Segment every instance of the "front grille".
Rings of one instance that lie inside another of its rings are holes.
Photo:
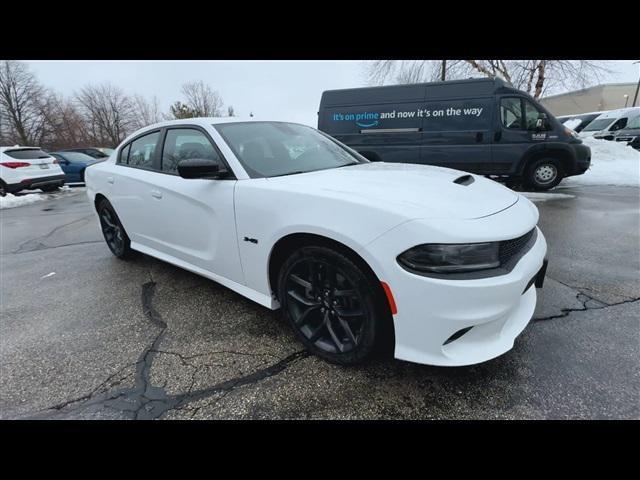
[[[520,237],[513,239],[500,242],[499,247],[499,254],[500,264],[503,265],[507,262],[514,256],[521,252],[521,251],[527,244],[535,232],[535,228]]]

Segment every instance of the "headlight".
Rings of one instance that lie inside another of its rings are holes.
[[[404,252],[397,257],[398,262],[407,269],[419,272],[444,273],[457,273],[488,269],[500,266],[498,241],[487,243],[459,244],[425,244],[414,247]]]
[[[574,130],[567,127],[565,127],[565,132],[566,134],[574,137],[575,138],[579,138],[579,137],[578,133],[574,131]]]

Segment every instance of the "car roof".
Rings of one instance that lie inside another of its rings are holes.
[[[617,109],[606,112],[597,117],[597,119],[603,119],[610,118],[612,119],[621,117],[628,114],[633,114],[632,117],[636,114],[640,113],[640,107],[629,107],[627,108]]]
[[[130,139],[135,137],[148,131],[159,129],[165,127],[178,125],[193,125],[205,127],[217,124],[255,122],[274,122],[289,123],[308,126],[297,122],[290,122],[286,121],[252,117],[195,117],[191,118],[168,120],[152,124],[137,130],[126,137],[121,144],[126,142]]]

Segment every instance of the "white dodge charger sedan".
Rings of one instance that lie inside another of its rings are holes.
[[[343,364],[356,363],[383,349],[392,349],[396,358],[426,364],[449,366],[467,365],[489,360],[508,351],[532,317],[536,302],[536,287],[542,287],[546,268],[546,242],[537,225],[538,211],[529,200],[491,180],[450,169],[422,165],[370,162],[353,150],[313,128],[293,123],[225,118],[199,118],[158,123],[138,131],[121,143],[109,160],[86,168],[87,193],[95,207],[107,245],[118,258],[130,257],[134,249],[213,280],[270,309],[280,308],[301,342],[314,353],[330,361]]]

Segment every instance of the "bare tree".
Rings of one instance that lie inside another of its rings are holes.
[[[502,79],[509,84],[530,94],[536,99],[546,94],[571,88],[583,88],[594,82],[599,81],[604,74],[610,72],[604,62],[583,60],[443,60],[439,61],[421,60],[385,60],[372,62],[367,68],[367,76],[372,84],[382,84],[389,81],[397,83],[412,83],[444,79],[460,79],[481,76]]]
[[[88,137],[92,142],[99,146],[115,147],[131,132],[136,128],[136,113],[134,101],[119,88],[110,84],[104,84],[96,86],[85,86],[80,92],[76,94],[75,99],[86,125]]]
[[[85,145],[91,141],[86,122],[75,103],[71,100],[57,94],[49,94],[47,101],[47,106],[43,111],[46,123],[46,134],[41,145],[47,148],[52,149],[72,148]]]
[[[222,99],[217,91],[212,90],[210,86],[201,81],[185,83],[182,88],[182,92],[186,100],[187,105],[191,108],[198,117],[213,117],[222,116],[223,103]]]
[[[235,112],[233,106],[229,105],[227,111],[227,116],[229,117],[233,117],[235,116]]]
[[[43,107],[46,103],[47,91],[38,82],[35,76],[29,70],[23,62],[0,60],[0,109],[3,120],[3,128],[5,139],[12,143],[18,143],[24,145],[35,145],[42,139],[45,127],[42,112]]]
[[[140,95],[134,95],[133,100],[135,111],[134,129],[138,129],[159,122],[163,120],[163,116],[160,110],[158,99],[155,95],[150,100]]]

